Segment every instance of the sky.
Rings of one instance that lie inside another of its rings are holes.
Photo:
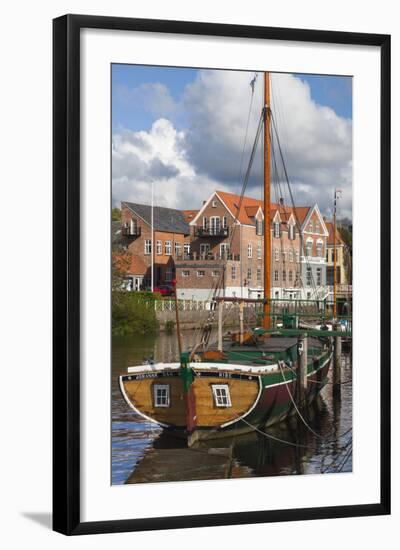
[[[241,190],[262,107],[262,73],[257,74],[253,95],[250,84],[256,73],[241,71],[214,70],[126,65],[112,65],[112,186],[113,204],[118,206],[121,200],[144,203],[150,203],[152,181],[157,205],[196,210],[216,189],[237,193]],[[324,216],[332,217],[334,187],[342,189],[337,216],[352,218],[352,77],[273,73],[271,77],[271,106],[294,199],[297,206],[318,204]],[[262,145],[260,140],[245,195],[262,198]],[[282,162],[276,146],[276,168],[273,175],[272,196],[275,201],[281,196],[290,204]]]

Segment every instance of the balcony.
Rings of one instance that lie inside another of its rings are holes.
[[[229,233],[229,228],[217,227],[204,228],[202,227],[195,227],[194,233],[196,237],[214,237],[221,238],[228,237]]]
[[[137,237],[141,235],[141,227],[139,226],[130,226],[126,227],[122,227],[122,235],[128,237]]]

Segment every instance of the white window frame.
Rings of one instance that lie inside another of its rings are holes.
[[[256,233],[259,237],[260,236],[263,234],[263,220],[256,219]]]
[[[322,268],[318,267],[316,270],[316,284],[317,286],[321,286],[322,284]]]
[[[186,243],[183,245],[184,255],[190,255],[191,250],[191,246],[190,243]]]
[[[292,263],[293,261],[293,251],[291,250],[289,250],[289,262]]]
[[[200,278],[204,277],[205,275],[205,270],[197,270],[197,277]]]
[[[257,249],[257,259],[262,259],[262,243],[260,242],[258,242]]]
[[[212,207],[215,208],[219,205],[218,204],[216,200],[213,200],[212,203]]]
[[[312,268],[308,266],[307,265],[306,272],[306,286],[309,287],[312,285]]]
[[[323,257],[323,241],[322,239],[318,239],[316,245],[316,251],[317,257]]]
[[[170,385],[168,384],[154,384],[153,388],[154,406],[158,408],[168,408],[170,405]],[[166,401],[165,403],[161,403],[157,400],[159,396],[157,394],[158,390],[163,390],[167,391],[165,397]]]
[[[276,270],[274,272],[274,282],[279,282],[279,272],[280,271]]]
[[[222,225],[223,229],[227,229],[227,217],[225,216],[223,216],[222,221]]]
[[[172,254],[172,241],[170,240],[166,240],[164,244],[165,248],[165,255],[171,256]]]
[[[190,275],[190,270],[182,270],[182,277],[189,277]]]
[[[210,253],[211,249],[211,247],[209,243],[201,243],[200,246],[200,255],[206,255]]]
[[[178,256],[182,254],[182,244],[179,242],[175,241],[174,244],[174,248],[175,256]]]
[[[203,228],[205,231],[208,227],[208,219],[207,217],[203,217]]]
[[[278,221],[276,222],[274,222],[274,227],[273,231],[275,239],[280,237],[280,222]]]
[[[313,247],[313,240],[312,238],[308,238],[306,242],[306,248],[305,252],[307,257],[312,257]],[[311,245],[311,248],[310,253],[308,253],[309,249],[309,245]]]
[[[293,283],[293,271],[291,270],[289,270],[289,279],[288,277],[289,283]]]
[[[221,229],[221,220],[220,216],[211,216],[210,219],[210,225],[209,232],[210,230],[210,235],[217,235],[220,233]]]
[[[236,280],[237,270],[236,265],[232,265],[231,268],[231,278],[232,280]]]
[[[230,248],[229,243],[221,243],[220,246],[220,257],[223,258],[224,258],[224,256],[229,254],[230,252]]]
[[[212,273],[212,277],[214,278],[219,277],[220,273],[218,270],[213,270]]]
[[[152,251],[152,240],[150,239],[145,239],[144,244],[144,254],[147,255],[151,255]]]
[[[229,386],[228,384],[212,384],[212,390],[215,406],[223,408],[232,407]],[[218,393],[220,392],[225,392],[225,396]],[[223,402],[223,400],[226,401],[227,402]]]
[[[249,243],[247,247],[247,256],[248,258],[252,258],[253,256],[253,248],[251,243]]]
[[[289,227],[289,240],[294,240],[295,236],[295,232],[294,231],[295,227],[294,224],[290,224]]]
[[[276,248],[274,250],[274,257],[275,261],[279,261],[279,250],[280,249]]]
[[[162,255],[162,240],[157,240],[156,245],[156,251],[157,255]]]
[[[262,272],[261,267],[257,267],[257,283],[261,283],[262,277]]]
[[[251,267],[248,267],[247,272],[247,278],[250,282],[252,278],[252,271]]]

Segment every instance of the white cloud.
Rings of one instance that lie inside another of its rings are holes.
[[[140,107],[151,113],[156,117],[165,116],[172,116],[178,110],[179,106],[174,100],[170,93],[168,88],[164,84],[157,82],[148,82],[131,89],[124,85],[117,86],[116,91],[117,99],[128,107],[133,104],[136,107]]]
[[[169,111],[185,110],[188,124],[184,131],[177,131],[171,121],[158,118],[149,131],[135,132],[122,131],[114,136],[113,167],[113,193],[115,200],[143,197],[147,201],[150,193],[148,182],[152,179],[156,180],[158,189],[163,191],[162,203],[174,207],[197,208],[213,189],[220,188],[237,192],[242,188],[238,176],[250,99],[250,81],[253,75],[247,72],[219,71],[199,71],[195,81],[186,86],[180,104],[173,103]],[[335,186],[344,190],[341,204],[341,215],[351,217],[352,141],[352,122],[340,117],[330,108],[316,104],[311,98],[309,85],[293,75],[275,74],[271,78],[272,108],[278,129],[285,160],[295,199],[298,204],[318,203],[322,212],[329,215]],[[243,171],[246,166],[262,107],[262,78],[260,74],[255,89]],[[148,108],[156,112],[157,100],[164,113],[170,92],[161,85],[151,89],[148,99]],[[249,193],[258,196],[262,174],[261,151],[255,161]],[[141,90],[148,89],[147,85],[141,85]]]

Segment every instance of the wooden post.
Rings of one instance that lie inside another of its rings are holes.
[[[243,334],[244,330],[243,326],[244,316],[244,303],[242,300],[239,304],[239,342],[241,346],[243,343]]]
[[[218,302],[218,349],[221,353],[223,350],[223,335],[222,326],[223,316],[224,302],[223,300]]]
[[[264,288],[263,327],[268,330],[271,326],[270,308],[271,288],[271,206],[270,201],[271,173],[271,150],[270,127],[271,123],[270,100],[270,75],[266,72],[264,75],[264,205],[263,203],[264,211]]]
[[[333,396],[339,398],[341,393],[341,366],[342,344],[342,336],[334,336],[334,350],[333,373]],[[338,323],[333,326],[336,331],[341,330],[341,325]]]
[[[307,374],[308,352],[308,339],[306,334],[300,334],[298,340],[298,403],[300,407],[304,407],[306,403],[307,385]]]

